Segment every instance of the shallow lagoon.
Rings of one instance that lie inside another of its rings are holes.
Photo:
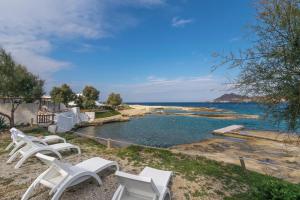
[[[198,117],[163,115],[146,115],[145,117],[133,118],[128,122],[112,123],[97,127],[88,127],[80,130],[80,132],[91,135],[125,141],[145,145],[160,147],[168,147],[179,144],[190,143],[214,137],[211,133],[213,130],[234,124],[241,124],[249,129],[270,130],[278,130],[283,131],[287,128],[283,125],[280,126],[273,124],[271,120],[255,119],[241,119],[233,120],[213,119]],[[181,106],[202,107],[212,107],[236,112],[242,114],[254,114],[262,116],[263,114],[263,108],[257,104],[253,103],[147,103],[138,103],[145,105]]]

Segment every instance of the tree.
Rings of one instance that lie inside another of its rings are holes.
[[[83,90],[82,95],[83,93],[82,103],[82,107],[86,109],[94,108],[96,107],[96,103],[95,103],[99,98],[99,96],[100,92],[98,90],[91,86],[85,86],[85,88]]]
[[[4,98],[11,104],[11,111],[10,116],[4,113],[0,113],[3,116],[8,118],[10,122],[10,127],[14,126],[14,114],[20,104],[24,102],[28,103],[32,102],[37,99],[40,99],[44,93],[43,89],[44,81],[40,79],[36,76],[31,73],[23,66],[18,64],[13,60],[12,56],[3,49],[0,49],[0,96]]]
[[[268,109],[267,111],[275,118],[277,122],[284,121],[288,123],[290,129],[293,130],[299,126],[300,106],[300,0],[262,0],[257,2],[257,24],[251,27],[255,35],[255,40],[250,48],[238,51],[240,53],[233,53],[223,56],[217,55],[221,60],[220,64],[232,67],[239,67],[240,73],[235,83],[236,87],[242,92],[248,94],[261,97],[261,102],[266,104]]]
[[[122,99],[120,95],[121,94],[111,93],[108,98],[107,100],[107,104],[112,105],[114,107],[120,105],[122,103]]]
[[[73,91],[72,90],[69,85],[65,84],[64,84],[60,87],[53,87],[53,88],[50,93],[51,98],[54,103],[58,103],[58,104],[62,103],[66,105],[67,107],[69,102],[75,100],[75,95]]]
[[[100,92],[98,90],[91,86],[85,86],[85,88],[84,88],[82,93],[84,97],[85,97],[89,100],[93,100],[96,101],[100,98],[99,97]]]

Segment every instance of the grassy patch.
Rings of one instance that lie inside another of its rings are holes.
[[[280,197],[279,199],[300,199],[300,185],[292,184],[279,179],[254,172],[249,171],[246,175],[240,166],[225,164],[207,159],[199,156],[191,156],[180,154],[175,154],[167,150],[163,150],[151,148],[145,148],[137,146],[131,146],[127,148],[119,150],[118,155],[122,158],[126,158],[130,161],[133,161],[135,164],[146,165],[157,168],[171,170],[178,174],[182,175],[187,179],[195,182],[198,176],[206,176],[219,181],[223,183],[224,190],[235,190],[239,192],[231,197],[226,197],[226,199],[278,199],[273,196]],[[205,191],[197,191],[191,195],[194,196],[204,196],[206,195]],[[225,195],[223,191],[217,191],[216,193],[221,196]]]
[[[113,116],[121,114],[117,111],[113,110],[109,111],[103,112],[95,112],[95,118],[104,118]]]
[[[190,181],[196,182],[202,179],[198,178],[203,177],[216,182],[221,183],[221,187],[214,191],[214,193],[228,200],[247,199],[284,199],[289,200],[296,199],[300,199],[300,185],[292,184],[276,178],[249,171],[246,175],[239,166],[235,165],[226,164],[211,160],[198,156],[193,156],[177,153],[173,153],[169,150],[152,148],[146,148],[138,146],[130,146],[126,148],[115,149],[108,151],[106,150],[105,146],[91,139],[79,137],[71,133],[58,134],[67,139],[69,142],[80,146],[84,152],[104,152],[111,155],[116,156],[124,160],[128,160],[131,164],[139,166],[148,166],[160,169],[169,170],[182,177]],[[198,188],[194,191],[190,191],[189,193],[184,193],[185,199],[200,198],[210,194],[203,188]],[[36,128],[31,130],[24,130],[24,131],[33,135],[46,135],[50,134],[44,129]],[[9,143],[9,137],[5,137],[0,142],[0,154]],[[228,191],[235,191],[233,195],[226,197]],[[11,180],[0,180],[0,182],[6,183]]]

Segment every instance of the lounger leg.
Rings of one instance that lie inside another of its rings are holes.
[[[120,200],[123,195],[125,188],[124,186],[120,185],[117,189],[112,198],[112,200]]]
[[[23,156],[17,163],[14,168],[16,169],[20,168],[20,167],[31,155],[27,156]]]
[[[16,145],[11,151],[9,154],[9,156],[13,155],[21,146],[22,145]]]
[[[15,160],[19,154],[19,151],[16,151],[7,161],[6,163],[8,164]]]
[[[13,146],[14,142],[11,142],[5,149],[5,151],[7,151]]]
[[[39,181],[39,178],[37,178],[30,186],[24,194],[21,199],[21,200],[25,200],[29,199],[29,198],[31,195],[36,186]]]
[[[59,200],[60,196],[62,195],[66,188],[64,187],[60,187],[55,193],[53,197],[52,196],[51,200]]]
[[[81,153],[81,149],[77,146],[73,147],[76,148],[78,152],[79,156]]]
[[[164,190],[164,194],[158,199],[161,200],[165,200],[167,195],[168,197],[169,195],[169,200],[171,200],[171,196],[170,191],[168,188],[165,192]]]
[[[22,199],[20,200],[25,200],[30,199],[28,198],[32,195],[31,194],[36,187],[39,183],[42,178],[49,172],[51,168],[48,169],[38,176],[35,180],[30,186],[27,190],[22,197]]]
[[[57,155],[60,160],[62,159],[62,158],[61,154],[57,151],[56,150],[52,150],[50,151]]]
[[[96,176],[93,176],[96,180],[99,186],[101,186],[103,184],[102,181],[98,175],[94,175]]]

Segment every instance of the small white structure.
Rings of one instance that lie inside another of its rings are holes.
[[[55,120],[55,125],[51,125],[48,127],[48,131],[52,133],[56,133],[56,132],[60,133],[67,132],[71,130],[75,127],[75,125],[80,123],[82,122],[86,122],[93,121],[95,118],[95,112],[89,112],[81,113],[79,108],[77,107],[73,107],[75,108],[70,108],[67,112],[57,113],[55,115],[54,122]]]

